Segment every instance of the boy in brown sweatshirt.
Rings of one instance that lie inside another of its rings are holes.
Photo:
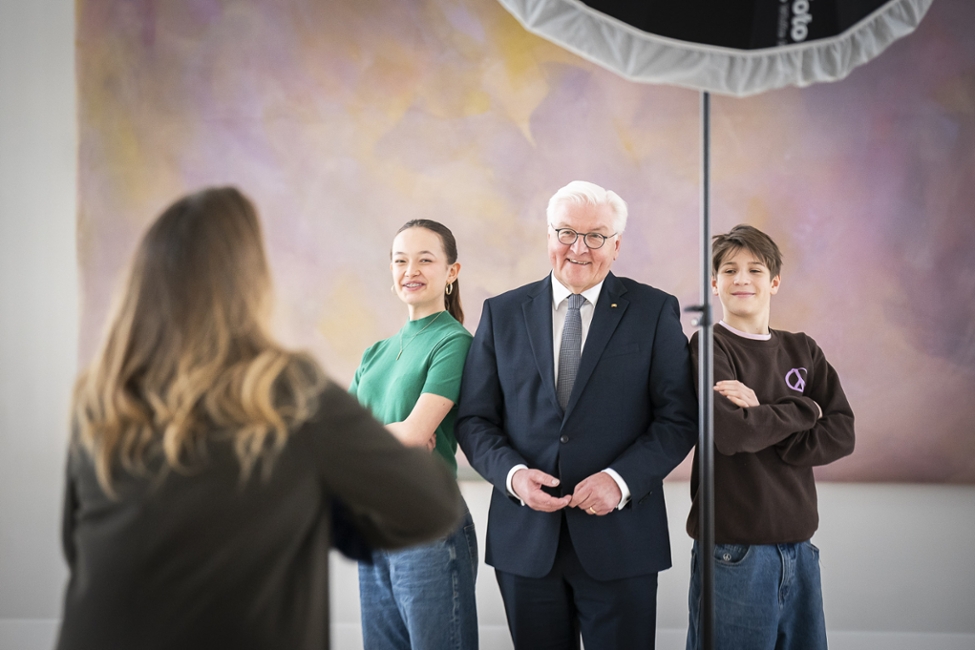
[[[817,650],[826,648],[818,549],[809,541],[818,526],[817,497],[812,469],[851,454],[854,447],[854,416],[835,372],[814,340],[805,334],[769,329],[770,301],[780,288],[781,253],[772,239],[754,227],[740,224],[726,234],[713,237],[712,286],[723,307],[723,318],[714,329],[714,488],[715,496],[714,641],[716,650]],[[698,478],[696,457],[691,479],[692,505],[687,524],[688,533],[695,539],[689,600],[690,617],[686,649],[699,648],[700,591]],[[697,356],[697,332],[691,339],[692,354]]]

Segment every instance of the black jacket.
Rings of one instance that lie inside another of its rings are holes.
[[[258,465],[248,482],[241,483],[239,464],[229,442],[209,441],[206,462],[187,475],[170,471],[162,480],[117,471],[114,483],[118,499],[107,498],[98,484],[89,455],[76,450],[69,455],[62,541],[71,574],[66,593],[58,650],[167,649],[323,649],[329,644],[328,579],[332,499],[338,498],[347,505],[367,543],[392,548],[419,543],[445,534],[457,526],[462,508],[456,483],[440,460],[421,450],[404,448],[345,391],[331,384],[320,396],[318,415],[292,434],[267,477]]]

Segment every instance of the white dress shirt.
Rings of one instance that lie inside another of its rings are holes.
[[[551,273],[553,299],[552,307],[554,378],[557,386],[559,359],[565,318],[568,310],[568,298],[573,292],[566,287]],[[580,351],[584,350],[586,340],[591,324],[596,303],[599,297],[603,283],[603,281],[582,292],[584,301],[580,309],[582,328],[582,339]],[[614,470],[610,468],[603,469],[617,484],[623,496],[616,508],[622,509],[630,499],[630,492],[624,479]],[[512,488],[512,478],[515,472],[521,469],[527,469],[527,465],[519,464],[511,468],[507,474],[506,485],[509,494],[521,500]]]

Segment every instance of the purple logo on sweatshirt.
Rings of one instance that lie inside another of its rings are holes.
[[[791,369],[785,376],[785,381],[788,387],[791,389],[802,393],[805,387],[807,370],[805,367]]]

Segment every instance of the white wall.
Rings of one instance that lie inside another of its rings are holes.
[[[28,650],[50,647],[55,634],[65,573],[57,545],[67,400],[76,369],[77,277],[75,253],[76,131],[74,81],[74,3],[70,0],[0,0],[0,650]],[[823,575],[830,639],[833,650],[975,650],[975,487],[825,484],[821,488],[822,527],[815,540],[823,550]],[[666,485],[666,494],[671,513],[675,568],[661,575],[658,613],[660,650],[683,648],[689,549],[682,525],[689,506],[686,482]],[[336,558],[333,563],[334,644],[341,650],[359,648],[355,568]],[[510,648],[493,572],[482,566],[478,587],[483,649]],[[483,535],[489,489],[483,482],[463,482],[463,489]]]
[[[68,397],[76,369],[78,308],[75,233],[76,162],[77,138],[74,81],[74,8],[71,0],[0,0],[0,648],[50,647],[51,619],[58,616],[64,572],[59,550],[59,518]]]

